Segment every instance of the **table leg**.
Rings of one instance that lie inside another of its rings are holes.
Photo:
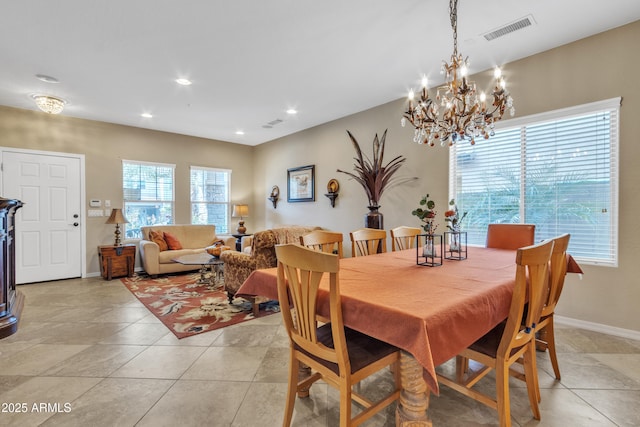
[[[547,332],[546,327],[541,330],[537,332],[537,338],[542,341],[536,341],[536,350],[539,351],[543,352],[547,350],[548,348],[547,341],[548,343],[548,334]]]
[[[415,359],[412,355],[404,351],[401,351],[400,364],[400,373],[402,388],[398,405],[396,411],[396,427],[431,427],[432,423],[427,416],[427,410],[429,402],[429,391],[423,377],[423,368]]]
[[[206,275],[208,271],[208,265],[204,264],[202,264],[200,271],[199,269],[200,277],[197,282],[199,284],[210,284],[210,280],[206,279]]]
[[[299,362],[298,378],[298,382],[299,382],[311,376],[311,368],[304,364],[305,363]],[[297,396],[300,398],[305,398],[310,396],[309,388],[311,387],[306,387],[298,389]]]

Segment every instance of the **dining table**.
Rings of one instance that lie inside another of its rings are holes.
[[[430,393],[439,394],[436,367],[450,359],[488,332],[508,316],[515,279],[515,250],[468,247],[467,259],[461,260],[447,260],[440,266],[418,265],[418,253],[415,248],[360,257],[344,258],[340,260],[339,283],[344,325],[348,327],[393,345],[401,349],[400,368],[402,390],[396,412],[396,426],[431,426],[427,413]],[[237,295],[261,296],[277,300],[277,268],[255,270],[239,289]],[[329,317],[329,299],[328,276],[319,289],[317,312],[321,316]],[[569,272],[581,272],[574,260],[568,256]]]

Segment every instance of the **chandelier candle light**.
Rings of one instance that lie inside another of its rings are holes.
[[[415,128],[414,142],[433,146],[439,141],[441,146],[450,146],[459,141],[469,140],[473,146],[477,137],[487,139],[494,134],[494,123],[502,118],[507,107],[512,117],[515,112],[512,98],[508,92],[500,68],[496,67],[494,71],[495,85],[492,93],[493,101],[487,101],[487,96],[483,91],[478,95],[475,83],[468,81],[469,60],[457,52],[457,8],[458,0],[450,0],[450,17],[453,34],[453,51],[450,64],[443,60],[440,74],[445,74],[445,84],[437,88],[435,100],[429,98],[427,76],[423,76],[419,102],[414,104],[415,95],[413,89],[409,93],[409,105],[401,121],[402,126],[405,126],[407,119]]]

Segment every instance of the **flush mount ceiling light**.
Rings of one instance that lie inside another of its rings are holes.
[[[174,81],[179,84],[184,86],[188,86],[192,84],[192,81],[188,80],[190,79],[183,78],[179,78]]]
[[[141,117],[146,118],[151,118],[154,116],[150,113],[143,113],[142,112]]]
[[[286,113],[290,115],[295,115],[299,112],[295,109],[291,108],[287,110],[286,109]]]
[[[450,19],[453,32],[453,51],[450,64],[444,61],[440,72],[445,75],[445,84],[437,88],[435,100],[429,98],[426,75],[422,80],[422,88],[419,101],[414,105],[414,93],[412,89],[409,94],[409,105],[401,121],[403,127],[407,120],[415,127],[414,142],[431,146],[438,142],[443,146],[450,146],[459,141],[467,140],[473,145],[477,137],[487,139],[494,134],[494,123],[500,120],[507,108],[514,114],[513,101],[506,87],[500,68],[494,69],[495,86],[491,94],[493,101],[488,100],[486,95],[483,91],[478,96],[475,83],[468,81],[467,76],[469,65],[468,59],[459,54],[457,48],[457,8],[458,0],[450,0]]]
[[[62,112],[65,106],[66,101],[60,98],[55,97],[47,95],[32,95],[33,99],[40,110],[46,113],[51,114],[58,114]]]

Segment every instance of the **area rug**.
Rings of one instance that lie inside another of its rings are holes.
[[[154,279],[143,274],[137,274],[131,277],[121,279],[125,286],[168,328],[175,334],[178,339],[236,324],[254,319],[250,302],[241,298],[235,298],[230,305],[226,292],[218,287],[214,288],[204,284],[198,284],[199,273],[189,273],[185,274],[163,276]],[[278,302],[271,301],[260,305],[259,318],[279,312]]]

